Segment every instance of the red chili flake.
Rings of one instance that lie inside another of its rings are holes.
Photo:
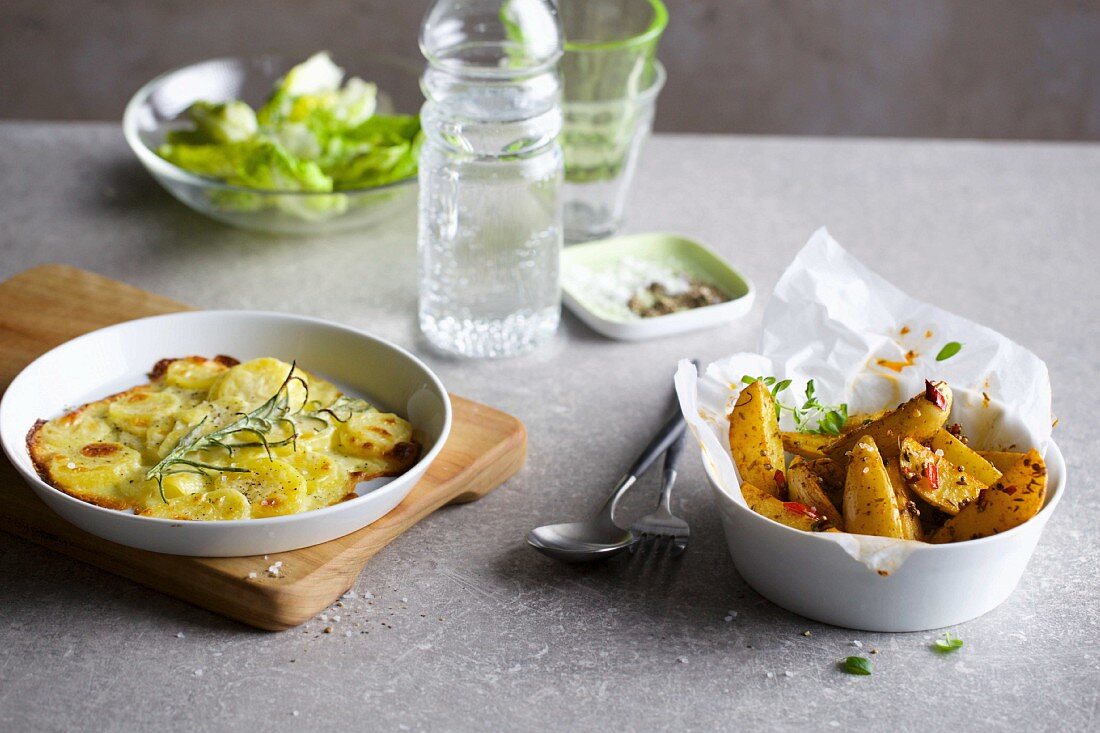
[[[933,490],[939,489],[939,476],[938,467],[935,462],[930,461],[924,464],[923,472]]]
[[[782,490],[786,488],[787,484],[783,470],[776,470],[774,474],[774,481],[778,488]]]
[[[783,503],[786,508],[790,510],[814,519],[821,519],[821,516],[817,513],[815,509],[799,502],[794,502],[792,501]]]
[[[937,407],[942,410],[946,410],[946,398],[931,381],[926,380],[926,391],[925,395],[926,399]]]
[[[1010,495],[1015,494],[1018,488],[1014,486],[1002,487],[1003,493]]]

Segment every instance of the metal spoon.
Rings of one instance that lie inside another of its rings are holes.
[[[678,407],[616,485],[609,499],[593,517],[586,521],[548,525],[533,529],[528,533],[527,540],[532,547],[549,556],[560,561],[578,563],[608,558],[628,548],[634,541],[635,537],[631,532],[616,525],[613,520],[616,505],[622,496],[650,466],[656,458],[666,451],[684,432],[686,424]]]

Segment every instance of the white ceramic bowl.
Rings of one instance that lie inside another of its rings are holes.
[[[1043,530],[1066,489],[1066,466],[1060,450],[1052,441],[1044,457],[1048,471],[1047,497],[1043,509],[1029,521],[1001,534],[977,540],[941,545],[918,543],[898,569],[884,577],[857,560],[824,534],[801,532],[766,518],[745,507],[719,486],[708,460],[703,461],[722,520],[729,550],[739,574],[754,589],[775,604],[806,617],[833,625],[869,631],[906,632],[946,627],[973,619],[1000,605],[1015,589],[1032,555]],[[965,408],[963,400],[956,399],[956,407]],[[970,422],[954,414],[965,426]]]
[[[87,532],[120,544],[161,553],[197,556],[241,556],[280,552],[325,542],[358,530],[385,515],[403,500],[441,451],[450,431],[452,415],[448,394],[439,379],[418,359],[399,347],[359,331],[322,320],[271,313],[240,311],[200,311],[153,317],[119,324],[73,339],[38,358],[16,377],[0,402],[0,435],[5,453],[39,497],[61,516]],[[296,515],[248,520],[193,522],[145,517],[88,504],[49,486],[36,473],[26,446],[26,435],[37,419],[57,417],[68,409],[146,381],[146,374],[160,358],[225,354],[244,360],[264,356],[297,361],[304,368],[330,380],[348,392],[367,399],[380,408],[396,412],[412,422],[425,449],[419,461],[401,477],[368,482],[357,487],[360,497],[326,508]]]

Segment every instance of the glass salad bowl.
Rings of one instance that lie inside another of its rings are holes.
[[[284,234],[314,234],[349,230],[377,225],[410,208],[416,198],[417,184],[415,173],[406,178],[374,186],[340,188],[330,191],[298,190],[238,184],[189,171],[159,155],[157,149],[172,135],[193,127],[187,113],[193,102],[219,103],[240,100],[257,110],[269,99],[294,63],[277,55],[252,58],[227,58],[205,61],[162,74],[142,87],[128,103],[122,120],[125,139],[144,166],[161,185],[187,206],[218,221],[247,229]],[[415,115],[421,100],[416,70],[393,62],[374,61],[366,68],[355,68],[357,75],[378,85],[376,116],[401,111]],[[394,90],[392,97],[383,90]]]

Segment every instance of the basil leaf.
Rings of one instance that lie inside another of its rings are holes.
[[[873,671],[873,666],[869,658],[857,656],[850,656],[845,659],[843,666],[845,672],[849,674],[858,675],[871,675]]]
[[[963,346],[963,344],[956,342],[948,342],[939,352],[936,357],[936,361],[943,361],[948,359],[959,353]]]

